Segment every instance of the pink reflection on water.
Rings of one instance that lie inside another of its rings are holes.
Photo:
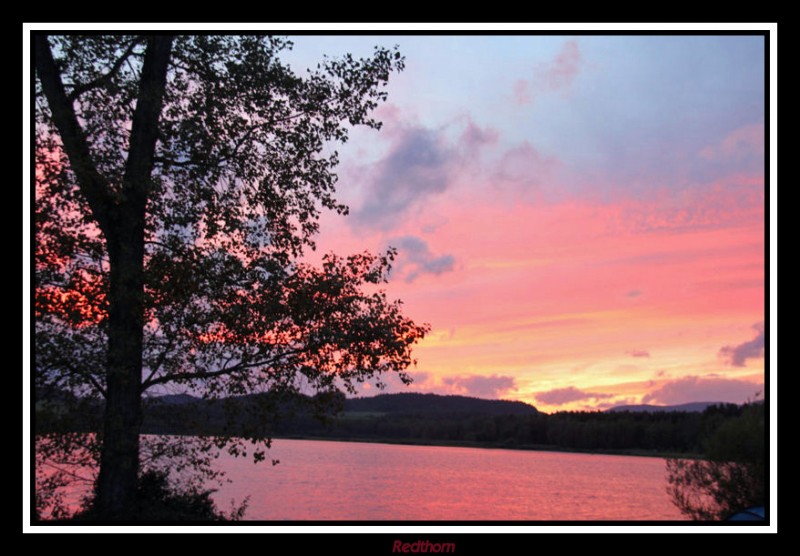
[[[290,440],[275,440],[270,456],[281,461],[279,466],[255,465],[250,461],[227,457],[220,460],[233,483],[223,486],[214,496],[221,507],[251,496],[246,518],[253,520],[641,520],[684,520],[667,496],[664,459],[654,458],[547,452]]]
[[[251,460],[224,455],[217,460],[231,482],[223,484],[213,497],[222,511],[250,496],[246,520],[380,520],[393,521],[478,520],[501,521],[604,520],[685,520],[666,495],[666,473],[664,460],[659,458],[429,446],[410,446],[364,443],[291,440],[278,439],[274,441],[269,457],[281,461],[280,465],[254,464]],[[65,490],[66,504],[73,511],[77,510],[81,497],[87,493],[90,481],[82,481]],[[46,467],[37,467],[37,473],[49,473]]]

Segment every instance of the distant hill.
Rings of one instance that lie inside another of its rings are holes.
[[[524,402],[483,399],[463,396],[409,393],[385,394],[372,397],[347,399],[342,396],[327,408],[314,404],[314,399],[303,395],[286,395],[261,393],[216,400],[207,400],[184,394],[149,397],[144,405],[143,431],[150,433],[195,434],[232,434],[236,435],[255,434],[296,434],[319,435],[326,434],[332,425],[341,426],[346,421],[369,419],[388,419],[396,421],[402,418],[421,419],[427,422],[435,422],[447,419],[461,422],[469,418],[481,419],[508,416],[534,416],[540,414],[536,408]],[[331,410],[338,405],[341,411],[337,413]],[[322,421],[317,417],[327,417]]]
[[[662,412],[703,412],[708,407],[714,405],[724,405],[724,402],[691,402],[686,404],[658,406],[660,405],[650,405],[646,404],[617,406],[607,409],[606,412],[622,412],[626,411],[633,412],[645,412],[649,413]]]
[[[190,403],[196,403],[202,400],[200,398],[186,394],[175,394],[173,395],[152,396],[145,399],[145,404],[151,403],[164,404],[171,404],[180,405]]]
[[[455,395],[445,395],[414,393],[398,393],[394,394],[383,394],[371,397],[348,399],[344,402],[344,411],[349,412],[393,413],[412,414],[440,414],[467,413],[477,415],[530,415],[537,414],[538,410],[533,406],[520,401],[513,401],[486,399]]]
[[[372,397],[344,399],[342,408],[343,412],[393,414],[438,414],[467,413],[477,415],[528,415],[537,414],[538,410],[533,406],[523,402],[477,398],[457,395],[445,395],[414,393],[396,393],[394,394],[382,394]],[[185,394],[159,396],[148,398],[147,406],[181,406],[189,404],[200,406],[210,406],[208,401]],[[270,396],[262,394],[251,395],[231,398],[227,401],[242,405],[261,403]],[[292,405],[299,402],[302,406],[302,399],[311,400],[300,395],[288,402]],[[287,404],[285,399],[279,404]],[[210,404],[220,404],[221,400]]]

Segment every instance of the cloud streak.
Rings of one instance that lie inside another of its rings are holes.
[[[570,387],[555,389],[544,392],[540,392],[535,395],[536,400],[549,405],[562,405],[578,401],[589,400],[596,400],[614,397],[615,394],[590,392],[586,391],[570,386]]]

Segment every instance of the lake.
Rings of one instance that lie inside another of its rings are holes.
[[[685,520],[671,503],[666,493],[665,461],[660,458],[454,447],[396,445],[364,443],[275,439],[268,456],[281,461],[278,466],[222,455],[219,461],[232,483],[223,485],[214,497],[221,509],[228,509],[232,500],[239,502],[250,495],[246,520],[425,520],[514,520]]]

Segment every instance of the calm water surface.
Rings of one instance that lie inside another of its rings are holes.
[[[683,520],[666,495],[665,461],[661,458],[427,446],[417,446],[276,439],[269,456],[281,462],[276,466],[229,457],[219,459],[232,482],[221,487],[214,497],[221,508],[228,508],[231,500],[239,501],[251,496],[245,519],[258,520],[646,520]]]

